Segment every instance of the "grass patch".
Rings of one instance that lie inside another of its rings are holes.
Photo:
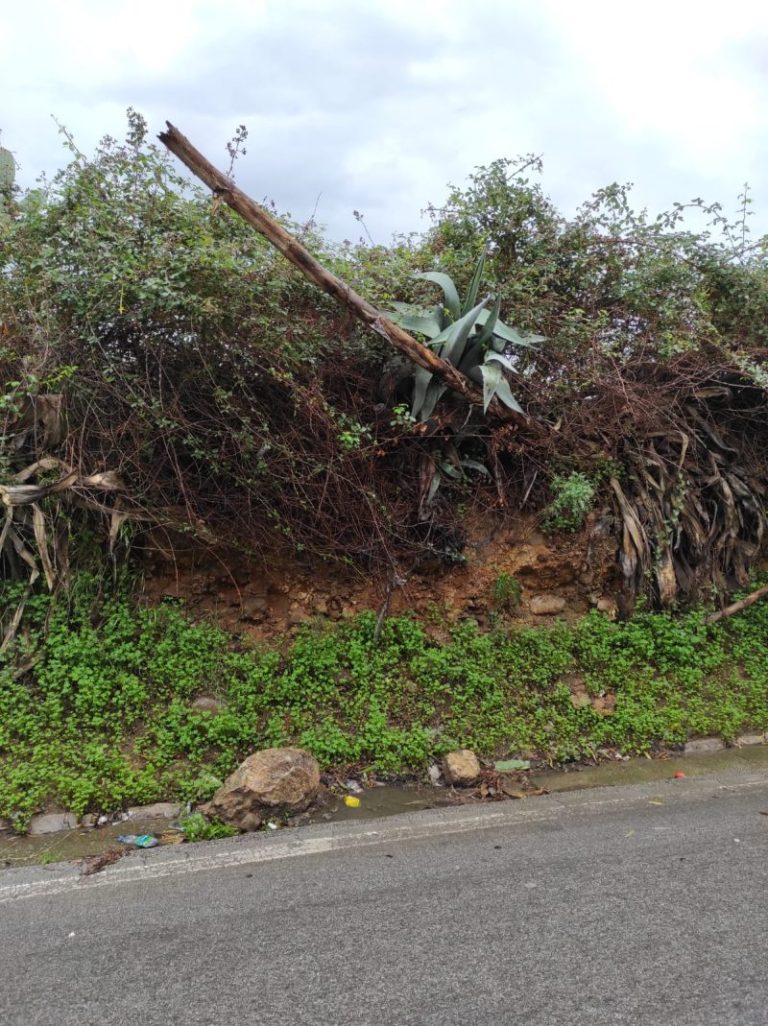
[[[294,744],[310,749],[325,768],[358,768],[393,774],[422,771],[432,759],[455,747],[472,747],[481,756],[498,758],[530,748],[555,761],[584,757],[603,745],[638,753],[698,734],[718,734],[730,741],[744,730],[768,728],[768,603],[758,604],[733,619],[707,627],[702,613],[678,615],[643,613],[627,623],[613,623],[593,612],[575,626],[513,627],[482,634],[472,622],[456,627],[446,643],[432,640],[421,625],[406,616],[389,619],[378,645],[374,644],[374,613],[336,624],[309,624],[285,651],[243,647],[213,625],[192,622],[177,603],[141,609],[122,596],[100,597],[95,581],[83,579],[67,597],[36,596],[29,605],[26,630],[0,664],[0,816],[11,817],[22,830],[32,813],[53,800],[78,814],[164,799],[203,800],[250,751],[267,746]],[[608,692],[617,698],[613,715],[601,715],[591,706],[573,708],[568,682],[577,676],[590,696]],[[191,706],[200,693],[217,697],[224,707],[216,717]],[[6,610],[15,608],[14,588],[5,589]],[[16,669],[34,660],[33,667],[21,675]]]

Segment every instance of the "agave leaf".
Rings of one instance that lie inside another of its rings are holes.
[[[426,394],[420,410],[419,418],[422,422],[426,421],[431,417],[437,403],[442,396],[447,391],[447,386],[438,381],[431,381],[427,389]]]
[[[439,466],[441,471],[452,479],[457,480],[463,479],[465,475],[460,467],[457,467],[448,461],[442,461]]]
[[[479,367],[482,376],[483,386],[483,412],[485,413],[501,381],[502,370],[501,366],[495,363],[485,363]]]
[[[430,339],[434,339],[442,330],[442,323],[437,312],[405,303],[396,302],[392,304],[395,309],[390,314],[391,319],[407,331],[425,335]]]
[[[437,342],[444,338],[444,343],[440,352],[440,357],[456,366],[461,362],[467,340],[478,321],[478,315],[483,309],[488,300],[486,298],[449,327],[439,336],[432,341]]]
[[[439,285],[443,292],[445,300],[445,305],[454,320],[461,316],[461,304],[456,287],[449,275],[442,272],[422,272],[415,275],[415,277],[424,279]]]
[[[491,310],[487,312],[488,316],[485,319],[484,325],[478,336],[478,343],[484,348],[486,347],[495,333],[496,323],[497,325],[501,304],[501,300],[497,297]]]
[[[546,336],[536,335],[532,334],[528,335],[524,335],[515,329],[507,325],[497,318],[493,331],[494,335],[508,343],[510,343],[524,347],[530,347],[535,345],[542,341],[546,340]],[[487,311],[480,315],[478,320],[483,326],[491,315],[492,311]]]
[[[461,372],[468,375],[472,369],[478,367],[483,361],[485,349],[484,344],[479,341],[473,341],[471,345],[466,348],[458,368]]]
[[[442,480],[442,476],[439,470],[435,470],[431,480],[425,502],[425,506],[431,504],[438,490]]]
[[[502,376],[496,388],[495,393],[496,397],[501,401],[509,408],[519,413],[525,413],[521,406],[512,394],[507,380]]]
[[[506,368],[512,371],[516,370],[514,359],[513,357],[503,353],[499,353],[492,351],[486,354],[485,358],[485,362],[494,361],[492,362],[497,362]]]
[[[426,396],[427,389],[433,377],[433,372],[421,367],[417,366],[414,373],[414,381],[411,417],[418,418]]]
[[[488,477],[491,476],[489,469],[480,461],[469,458],[464,458],[462,461],[462,467],[474,470]]]
[[[485,266],[487,251],[487,247],[481,255],[475,267],[469,287],[462,309],[462,314],[466,313],[476,304],[480,286]]]

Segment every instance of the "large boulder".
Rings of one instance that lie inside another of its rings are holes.
[[[227,779],[201,811],[241,830],[254,830],[269,815],[300,812],[308,808],[317,795],[320,781],[319,765],[311,754],[301,749],[287,748],[274,748],[260,751],[248,757]]]
[[[447,783],[453,786],[473,786],[477,781],[481,772],[481,767],[476,755],[470,750],[456,750],[445,755],[443,759],[443,774]]]

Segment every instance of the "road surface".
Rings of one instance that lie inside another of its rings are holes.
[[[132,855],[94,877],[80,878],[76,866],[0,871],[0,1022],[5,1026],[135,1026],[284,1024],[288,1026],[582,1026],[768,1026],[768,814],[768,772],[600,789],[487,806],[425,812],[362,824],[337,824]]]

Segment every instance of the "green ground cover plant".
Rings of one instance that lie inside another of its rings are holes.
[[[768,605],[755,605],[738,617],[708,627],[703,614],[638,613],[629,623],[613,623],[594,612],[575,625],[532,628],[512,623],[483,634],[474,622],[458,623],[444,642],[431,638],[426,627],[407,617],[390,618],[375,644],[375,614],[366,612],[351,622],[307,624],[284,650],[248,646],[210,624],[193,622],[178,603],[146,609],[123,597],[103,593],[95,578],[81,577],[70,595],[36,595],[27,606],[26,627],[0,661],[0,813],[23,831],[32,813],[55,801],[79,814],[167,798],[205,800],[245,754],[264,746],[296,744],[311,750],[325,769],[359,770],[393,775],[423,773],[432,759],[457,746],[474,748],[482,757],[499,758],[531,749],[553,762],[589,756],[605,745],[631,754],[685,741],[692,734],[718,734],[730,741],[743,730],[768,728]],[[577,677],[593,697],[606,692],[617,697],[612,716],[573,706],[568,682]],[[201,693],[219,698],[223,710],[216,716],[191,705]],[[4,616],[11,615],[17,597],[12,586],[3,593]]]

